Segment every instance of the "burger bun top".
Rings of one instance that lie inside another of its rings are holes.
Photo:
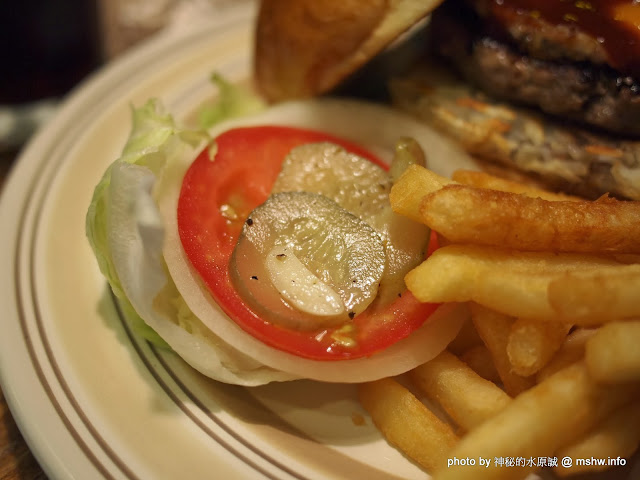
[[[312,0],[263,0],[258,15],[255,40],[255,78],[260,92],[270,101],[276,102],[294,98],[309,98],[329,91],[385,48],[398,37],[426,16],[440,4],[443,0],[327,0],[320,2]]]

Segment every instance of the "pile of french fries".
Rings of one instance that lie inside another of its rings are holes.
[[[613,469],[630,462],[640,443],[640,202],[621,201],[606,196],[593,202],[551,193],[479,172],[457,171],[450,180],[421,167],[412,164],[394,184],[390,199],[394,211],[427,225],[439,235],[441,247],[405,277],[407,287],[420,301],[460,304],[468,319],[455,340],[436,358],[403,376],[359,385],[359,399],[387,440],[438,480],[457,479],[519,479],[541,470],[563,477],[586,471]]]

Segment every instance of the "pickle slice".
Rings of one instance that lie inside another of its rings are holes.
[[[402,137],[396,142],[394,156],[389,171],[389,175],[394,183],[409,166],[415,164],[426,167],[426,157],[422,148],[416,140],[410,137]]]
[[[345,311],[345,305],[337,292],[307,268],[289,247],[277,245],[267,253],[265,265],[271,282],[287,303],[298,310],[314,315],[328,317],[342,315]]]
[[[396,142],[394,158],[389,173],[367,159],[348,152],[340,146],[327,142],[307,144],[294,148],[286,158],[272,192],[299,191],[314,192],[328,197],[369,225],[380,234],[385,248],[386,262],[385,271],[381,279],[377,304],[384,305],[392,301],[405,290],[404,277],[408,271],[418,265],[423,259],[429,239],[428,227],[396,214],[392,210],[388,199],[393,180],[409,165],[415,163],[422,165],[426,163],[424,152],[415,140],[404,136]]]
[[[369,306],[376,297],[379,283],[385,268],[385,252],[381,237],[374,229],[327,197],[309,192],[284,192],[271,195],[268,200],[252,212],[245,223],[231,260],[232,281],[243,297],[262,318],[287,327],[309,330],[346,323]],[[337,306],[336,297],[341,302]]]
[[[294,148],[286,158],[271,193],[291,191],[303,191],[321,194],[328,197],[353,214],[365,220],[378,212],[389,203],[388,198],[392,184],[389,175],[381,168],[370,161],[352,153],[333,143],[323,142],[302,145]]]

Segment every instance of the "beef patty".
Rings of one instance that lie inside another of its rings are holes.
[[[550,37],[567,39],[566,43],[554,41],[553,55],[543,59],[531,57],[520,49],[522,42],[484,19],[462,1],[447,1],[433,13],[431,24],[431,44],[437,53],[447,58],[455,68],[465,79],[496,98],[535,107],[549,114],[613,133],[627,136],[640,137],[640,83],[630,76],[622,74],[606,64],[595,62],[589,55],[587,42],[578,42],[555,25],[542,24],[542,28],[528,33],[528,44],[543,45]]]

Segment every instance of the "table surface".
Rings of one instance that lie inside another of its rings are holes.
[[[29,448],[16,423],[9,409],[4,393],[0,386],[0,480],[43,480],[47,477]],[[104,25],[104,51],[106,62],[125,52],[130,47],[150,36],[162,28],[158,20],[159,12],[154,10],[154,21],[145,22],[136,12],[138,24],[132,25],[130,21],[123,22],[121,27],[118,23],[124,20],[118,9],[125,0],[100,0]],[[4,151],[0,149],[0,191],[12,166],[20,154],[15,151]],[[174,0],[166,2],[151,2],[168,9]],[[211,0],[212,3],[220,0]],[[167,16],[171,12],[165,12]]]
[[[12,416],[0,386],[0,480],[39,480],[47,478],[29,448],[21,434]],[[17,153],[0,153],[0,190],[17,155]]]
[[[47,478],[43,471],[36,460],[22,436],[10,412],[3,394],[2,390],[0,390],[0,480],[42,480]]]
[[[102,19],[105,62],[111,60],[123,53],[132,46],[160,31],[166,25],[170,25],[175,32],[180,28],[187,28],[190,22],[215,13],[217,8],[222,8],[226,5],[232,5],[234,0],[207,0],[203,1],[189,0],[148,0],[134,9],[124,0],[98,0]],[[0,386],[0,480],[43,480],[47,477],[26,443],[10,411],[3,392]],[[0,150],[0,191],[19,153]]]
[[[47,478],[29,448],[12,416],[0,386],[0,480],[42,480]],[[0,153],[0,190],[18,153]]]

